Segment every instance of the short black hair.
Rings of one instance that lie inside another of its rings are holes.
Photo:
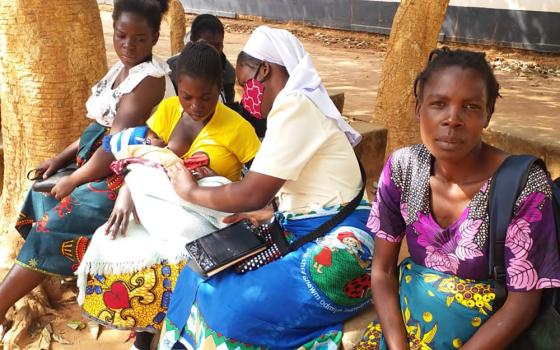
[[[114,7],[112,17],[113,21],[117,21],[124,12],[129,12],[137,14],[145,18],[148,22],[148,23],[155,33],[159,33],[163,14],[169,9],[169,0],[116,0],[114,3]]]
[[[190,34],[190,41],[196,41],[200,39],[202,33],[207,32],[218,34],[225,34],[224,26],[217,16],[209,14],[201,14],[196,16],[191,25]]]
[[[216,85],[221,92],[223,81],[223,74],[222,61],[219,52],[212,46],[204,40],[199,40],[195,42],[189,42],[183,49],[178,59],[177,66],[176,81],[179,82],[179,78],[183,75],[187,75],[192,78],[197,79],[202,79]]]
[[[485,52],[478,52],[466,50],[453,50],[446,47],[433,50],[430,54],[427,65],[421,73],[416,78],[414,82],[414,94],[417,99],[421,100],[423,97],[423,92],[424,86],[434,72],[443,68],[454,66],[458,66],[464,69],[472,69],[478,72],[485,81],[488,97],[487,104],[487,108],[490,114],[494,112],[495,105],[497,98],[502,96],[499,93],[499,85],[493,72],[492,68],[486,60]]]

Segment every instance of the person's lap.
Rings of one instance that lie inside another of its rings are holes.
[[[358,240],[361,248],[368,246],[364,251],[373,252],[372,237],[363,230],[350,226],[341,226],[329,234],[318,244],[309,244],[277,261],[241,275],[231,272],[224,273],[204,281],[190,269],[184,269],[181,275],[172,301],[169,319],[178,325],[187,324],[188,332],[202,331],[190,329],[188,325],[203,324],[207,326],[206,332],[214,331],[228,338],[272,348],[294,348],[329,334],[340,341],[343,321],[353,316],[369,304],[370,298],[366,288],[359,296],[351,293],[345,294],[345,288],[359,276],[367,275],[368,264],[360,265],[358,259],[368,260],[366,256],[358,257],[355,251],[340,242],[340,236],[347,237],[351,235]],[[330,265],[318,270],[314,263],[314,258],[324,249],[336,250]]]
[[[105,181],[93,183],[87,183],[78,187],[68,196],[60,202],[48,194],[41,193],[30,190],[25,202],[16,227],[26,240],[17,258],[18,262],[22,265],[43,272],[67,276],[72,275],[84,254],[90,239],[96,228],[106,221],[110,214],[114,201],[114,192],[106,187]]]

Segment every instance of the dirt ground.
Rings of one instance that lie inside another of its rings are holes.
[[[496,109],[489,127],[493,140],[505,135],[532,145],[521,150],[548,157],[553,153],[557,159],[560,152],[560,125],[558,121],[560,106],[560,54],[549,54],[489,46],[444,43],[453,48],[461,48],[486,52],[488,59],[492,64],[501,87],[500,91],[502,98],[497,100]],[[372,122],[383,61],[387,46],[388,38],[381,35],[328,29],[306,26],[295,23],[266,23],[267,25],[289,29],[300,38],[311,55],[325,85],[330,93],[345,92],[344,115],[350,119]],[[226,28],[225,51],[230,61],[235,62],[236,56],[243,46],[253,28],[264,22],[244,19],[223,19]],[[560,176],[558,159],[552,170],[555,176]],[[193,16],[189,16],[188,23],[192,20]]]
[[[544,143],[560,146],[560,130],[558,126],[558,113],[560,105],[560,55],[531,53],[525,51],[482,46],[459,46],[473,49],[484,50],[495,67],[497,77],[502,87],[501,93],[503,98],[499,100],[491,127],[502,129],[521,136],[535,138]],[[289,29],[297,35],[311,54],[329,92],[345,92],[346,98],[344,113],[348,118],[370,121],[373,115],[377,90],[383,60],[387,45],[387,38],[379,35],[309,27],[294,23],[267,23],[271,25]],[[126,342],[129,332],[103,330],[98,340],[94,340],[87,328],[80,330],[69,329],[67,322],[71,320],[79,320],[85,322],[70,290],[67,299],[59,305],[55,315],[48,315],[39,323],[43,326],[50,322],[53,327],[53,332],[72,343],[65,345],[54,342],[51,349],[107,349],[120,350],[129,349],[133,342]],[[252,29],[263,22],[247,19],[223,19],[226,29],[225,52],[231,62],[235,62],[236,55],[242,48]],[[112,23],[109,7],[102,7],[102,16],[109,66],[118,60],[112,48]],[[162,58],[170,57],[168,27],[163,23],[161,37],[154,52]],[[187,23],[189,26],[193,16],[187,15]],[[449,46],[457,47],[460,45],[450,44]]]
[[[494,67],[501,89],[502,98],[498,100],[490,128],[505,134],[510,134],[522,139],[530,138],[532,142],[560,149],[560,129],[558,121],[558,112],[560,108],[560,54],[548,54],[488,46],[444,43],[453,48],[464,48],[474,50],[485,51],[489,60]],[[345,92],[345,102],[344,115],[351,120],[356,119],[370,122],[374,114],[376,95],[388,38],[381,35],[311,27],[295,23],[269,23],[267,25],[289,29],[300,38],[311,55],[325,85],[330,93]],[[264,23],[258,20],[236,19],[223,19],[226,28],[225,51],[230,61],[234,62],[253,28]],[[187,24],[195,16],[187,16]],[[162,50],[162,57],[167,52]]]

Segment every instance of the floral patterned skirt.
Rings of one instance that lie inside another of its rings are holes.
[[[185,265],[184,261],[174,264],[164,261],[134,273],[88,275],[87,286],[85,290],[85,298],[82,306],[85,316],[111,328],[152,332],[160,329],[168,308],[173,290],[179,274]]]
[[[36,192],[31,189],[28,193],[16,224],[16,228],[25,240],[24,244],[16,259],[16,263],[27,268],[53,275],[72,276],[79,264],[89,243],[91,237],[97,228],[107,221],[112,210],[119,189],[122,184],[122,178],[118,175],[109,177],[80,185],[68,196],[59,201],[49,194]],[[89,126],[81,136],[77,162],[79,166],[83,165],[101,144],[101,139],[109,129],[95,123]]]
[[[476,281],[463,279],[424,267],[415,263],[411,258],[407,258],[400,264],[400,302],[402,313],[409,339],[409,347],[413,350],[420,349],[424,350],[437,349],[459,349],[493,313],[492,305],[495,297],[491,281]],[[379,322],[371,322],[355,350],[368,350],[387,349]]]

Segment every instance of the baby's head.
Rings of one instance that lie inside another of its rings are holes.
[[[155,132],[148,128],[146,135],[146,139],[147,139],[150,145],[158,147],[164,147],[168,145],[155,133]]]
[[[119,154],[127,149],[128,146],[143,145],[150,145],[158,147],[165,147],[166,143],[154,132],[146,126],[141,126],[139,127],[127,128],[113,135],[105,136],[103,140],[103,148],[106,152],[113,153],[114,157],[119,159]]]

